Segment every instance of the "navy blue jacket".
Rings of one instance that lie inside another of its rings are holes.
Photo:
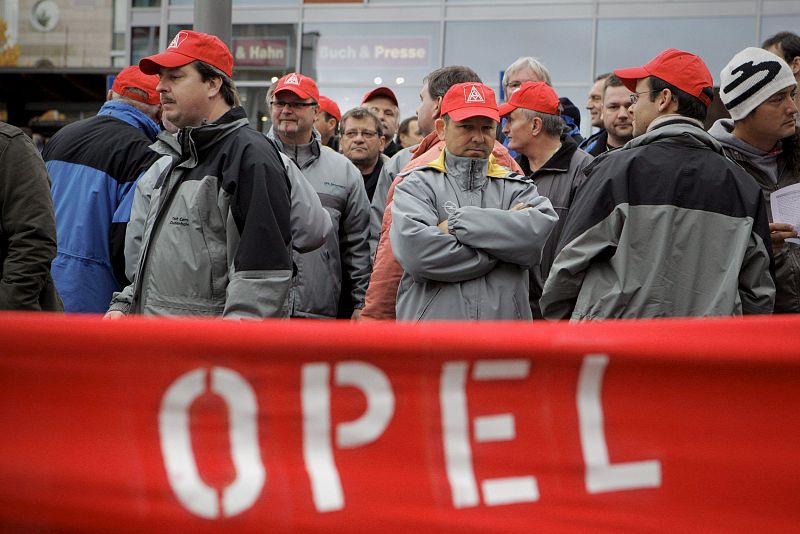
[[[103,313],[107,310],[114,292],[127,285],[124,268],[124,237],[137,179],[159,156],[149,148],[159,130],[158,125],[136,108],[118,100],[105,102],[97,116],[68,125],[55,134],[46,146],[43,155],[52,180],[52,194],[55,208],[58,251],[52,266],[52,275],[67,312]]]

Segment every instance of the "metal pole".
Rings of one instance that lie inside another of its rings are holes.
[[[232,0],[194,0],[194,23],[193,28],[197,31],[217,36],[231,48],[232,46]]]

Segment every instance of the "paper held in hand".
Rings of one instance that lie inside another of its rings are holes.
[[[780,223],[788,223],[793,225],[796,229],[800,227],[800,184],[794,184],[774,191],[770,196],[771,207],[773,222]],[[790,238],[785,241],[791,243],[800,245],[800,238]]]

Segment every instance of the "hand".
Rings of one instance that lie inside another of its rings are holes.
[[[521,211],[521,210],[530,208],[531,206],[528,205],[524,203],[518,203],[509,210],[512,211]]]
[[[437,227],[445,233],[449,233],[449,230],[448,219],[445,219],[438,224]]]
[[[351,320],[354,321],[359,321],[361,316],[362,309],[355,309],[351,317]]]
[[[112,310],[107,312],[106,313],[103,317],[104,321],[106,319],[110,319],[114,320],[124,318],[125,314],[123,312],[116,310]]]
[[[777,255],[782,250],[785,239],[790,238],[797,237],[797,232],[791,224],[785,223],[769,223],[770,235],[772,243],[773,255]]]

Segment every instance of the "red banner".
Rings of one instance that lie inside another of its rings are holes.
[[[715,320],[615,321],[579,325],[434,323],[419,325],[298,321],[247,322],[135,319],[113,321],[42,314],[0,314],[0,429],[0,530],[79,532],[261,532],[284,531],[363,532],[576,532],[664,531],[675,532],[795,532],[800,522],[800,317]]]

